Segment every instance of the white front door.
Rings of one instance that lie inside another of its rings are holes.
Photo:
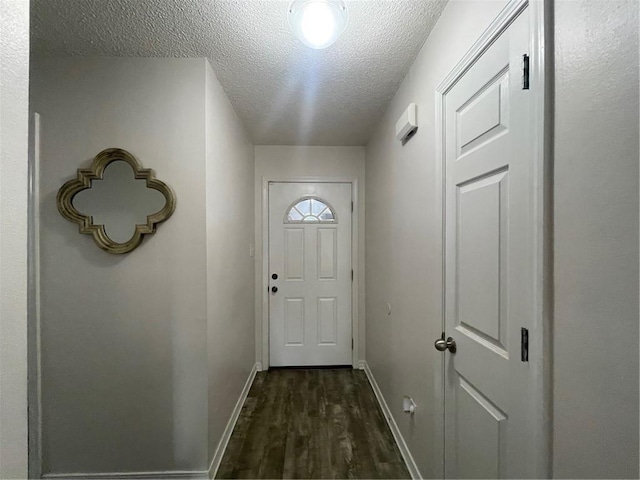
[[[534,417],[533,393],[535,372],[522,353],[521,336],[533,327],[534,317],[536,218],[534,214],[534,192],[531,90],[523,88],[523,55],[530,52],[529,8],[525,8],[444,95],[444,120],[446,172],[445,215],[446,232],[445,277],[445,338],[451,336],[456,343],[456,352],[445,352],[445,478],[520,478],[535,476]]]
[[[269,183],[269,338],[271,366],[352,365],[352,328],[351,289],[352,281],[351,250],[352,196],[350,183]]]

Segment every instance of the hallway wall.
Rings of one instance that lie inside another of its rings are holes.
[[[254,290],[254,260],[249,253],[249,247],[254,241],[253,215],[254,211],[254,147],[217,79],[208,61],[206,67],[206,170],[207,290],[207,328],[209,389],[208,406],[209,443],[208,460],[210,464],[230,415],[255,363]]]
[[[252,262],[243,259],[247,248],[230,240],[253,241],[252,223],[232,225],[218,210],[235,204],[252,212],[253,151],[205,59],[106,58],[77,57],[36,59],[32,73],[32,110],[41,113],[41,264],[43,473],[205,471],[253,363],[253,335],[237,333],[244,324],[253,325]],[[136,250],[121,257],[105,253],[57,212],[55,198],[58,188],[103,148],[117,146],[128,150],[174,189],[177,199],[176,213]],[[208,266],[219,261],[219,255],[238,260],[238,270],[225,283],[207,272]],[[249,186],[231,191],[225,186],[232,183]],[[247,318],[231,318],[245,309],[250,313]],[[242,283],[250,294],[237,295]],[[236,301],[245,303],[236,311]],[[238,326],[227,329],[234,320]]]
[[[436,374],[444,357],[432,347],[433,341],[440,336],[442,312],[442,245],[440,201],[436,196],[438,182],[435,146],[435,89],[452,69],[505,5],[507,1],[450,1],[446,7],[370,140],[366,152],[367,214],[366,219],[367,361],[423,477],[432,478],[442,476],[442,413],[436,406],[439,392]],[[395,123],[411,101],[418,105],[419,131],[404,147],[395,137]],[[417,404],[417,413],[412,417],[402,412],[402,395],[411,395]],[[391,304],[391,315],[387,314],[387,302]]]
[[[555,1],[555,44],[554,218],[553,423],[552,475],[556,478],[638,478],[638,317],[638,217],[639,100],[638,95],[638,5],[636,1],[599,1]],[[434,90],[500,10],[506,2],[459,2],[449,2],[367,147],[366,161],[367,197],[367,360],[424,477],[438,476],[441,472],[441,438],[430,437],[430,432],[441,433],[440,413],[431,403],[438,393],[433,377],[443,358],[430,346],[441,330],[441,213],[437,210],[436,187]],[[404,148],[394,137],[395,121],[410,102],[418,103],[419,132]],[[411,394],[419,405],[414,421],[401,413],[401,398]],[[392,304],[391,316],[386,314],[386,301]]]
[[[556,57],[555,160],[554,268],[555,296],[553,391],[554,397],[553,473],[555,478],[638,478],[639,474],[639,384],[638,228],[639,210],[639,103],[638,2],[634,0],[599,2],[581,0],[555,2]]]
[[[261,362],[263,353],[262,338],[262,291],[260,287],[263,282],[262,217],[262,179],[281,179],[307,177],[348,178],[358,179],[358,191],[359,215],[358,221],[359,235],[359,256],[360,274],[358,311],[359,321],[359,358],[364,360],[366,351],[365,340],[365,297],[364,264],[365,248],[364,243],[365,223],[365,147],[309,146],[255,146],[255,185],[254,189],[255,203],[255,280],[256,358]]]
[[[27,254],[28,130],[29,19],[29,2],[19,0],[11,1],[3,0],[0,4],[0,248],[0,468],[0,479],[18,479],[27,477],[28,431],[27,404]]]

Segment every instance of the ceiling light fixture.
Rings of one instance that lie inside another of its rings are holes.
[[[307,46],[314,49],[324,49],[333,44],[345,30],[348,19],[348,14],[345,2],[341,0],[293,0],[289,6],[288,17],[290,25],[297,37]]]

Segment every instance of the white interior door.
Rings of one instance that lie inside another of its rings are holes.
[[[351,246],[352,202],[350,183],[269,183],[269,338],[271,366],[297,366],[350,365],[352,361],[352,326],[351,287],[352,283]]]
[[[535,373],[528,362],[521,358],[521,329],[530,329],[534,320],[534,235],[536,228],[533,205],[534,195],[532,120],[530,100],[531,90],[523,89],[523,54],[530,54],[529,8],[526,8],[471,66],[445,95],[443,116],[445,139],[446,176],[445,209],[446,238],[445,273],[445,335],[456,342],[456,352],[445,352],[445,474],[447,478],[521,478],[535,475],[532,420],[535,411],[532,402]]]

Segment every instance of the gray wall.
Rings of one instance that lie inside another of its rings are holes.
[[[0,266],[0,478],[27,478],[27,190],[28,101],[29,35],[29,2],[2,0],[0,4]]]
[[[554,442],[553,465],[554,477],[601,478],[625,477],[638,478],[638,404],[638,359],[638,291],[638,210],[639,122],[638,1],[556,1],[555,22],[556,36],[555,181],[554,256],[555,306],[554,335]]]
[[[41,276],[43,469],[44,473],[205,470],[209,467],[210,445],[217,446],[223,425],[232,413],[229,398],[237,399],[253,360],[253,338],[217,328],[227,317],[243,274],[250,292],[253,275],[250,262],[226,283],[207,284],[218,279],[207,270],[222,243],[226,256],[240,258],[247,247],[226,243],[226,237],[253,239],[252,225],[230,226],[216,220],[213,200],[222,184],[245,181],[250,187],[229,193],[224,204],[247,208],[251,219],[251,192],[253,157],[232,111],[221,95],[205,59],[84,58],[37,59],[32,70],[32,109],[41,114]],[[55,197],[58,188],[103,148],[118,146],[129,151],[174,189],[177,199],[176,213],[136,250],[124,256],[112,256],[98,249],[90,236],[78,234],[77,227],[63,219],[56,210]],[[227,364],[220,367],[216,349],[221,345],[238,360],[235,373],[245,375],[230,381]],[[212,405],[210,399],[224,390],[223,401]],[[214,288],[224,300],[216,302],[208,293]],[[248,294],[246,309],[253,313],[252,294]],[[227,163],[235,159],[241,165],[229,171]]]
[[[206,118],[207,146],[206,180],[207,228],[207,317],[209,396],[209,458],[210,462],[241,391],[255,362],[254,301],[254,259],[250,255],[249,249],[254,240],[253,210],[254,206],[253,186],[254,166],[254,150],[251,142],[211,68],[207,62],[206,80],[207,84]]]
[[[367,361],[423,477],[439,477],[442,473],[442,412],[438,405],[439,386],[436,380],[436,371],[441,365],[443,356],[432,347],[432,342],[441,334],[442,255],[440,202],[436,195],[439,179],[436,168],[434,91],[437,87],[505,5],[504,1],[450,1],[446,7],[371,139],[366,149],[366,265]],[[411,101],[417,103],[419,127],[417,134],[403,147],[395,137],[395,123]],[[411,395],[419,408],[414,417],[402,413],[402,395]],[[391,314],[387,315],[386,302],[391,304]]]
[[[553,405],[553,469],[555,477],[587,478],[638,477],[638,215],[639,113],[638,82],[638,2],[581,0],[555,2],[556,105],[555,110],[554,246]],[[450,1],[367,147],[367,360],[424,477],[440,475],[441,440],[430,435],[439,432],[441,412],[433,405],[439,391],[433,381],[442,358],[429,345],[440,334],[441,302],[441,216],[437,208],[434,145],[434,89],[496,15],[505,2],[459,2]],[[394,122],[410,101],[418,103],[420,131],[404,148],[393,138]],[[400,412],[403,394],[412,395],[419,406],[414,422]],[[385,302],[392,303],[392,315],[386,316]]]

